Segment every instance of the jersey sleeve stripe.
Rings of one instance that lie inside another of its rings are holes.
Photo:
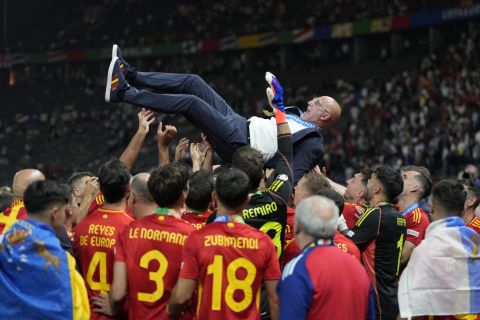
[[[368,208],[358,220],[356,224],[356,226],[360,226],[367,217],[372,211],[374,211],[375,208]]]

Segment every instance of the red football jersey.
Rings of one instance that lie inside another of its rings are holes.
[[[87,212],[87,216],[93,213],[105,203],[104,195],[101,192],[97,194],[97,195],[92,201]],[[134,213],[129,207],[127,203],[125,203],[125,213],[133,219],[137,219]]]
[[[129,307],[129,319],[168,319],[165,309],[177,280],[182,260],[182,250],[187,237],[195,228],[189,223],[173,216],[152,214],[141,218],[131,223],[119,237],[115,255],[115,261],[125,262],[128,275],[135,275],[128,277]]]
[[[275,246],[270,238],[264,233],[246,224],[227,222],[229,223],[214,222],[197,231],[191,233],[185,245],[183,257],[183,264],[179,278],[198,280],[198,292],[197,319],[219,320],[235,319],[260,319],[260,289],[263,281],[278,280],[281,274]]]
[[[350,255],[355,258],[359,261],[361,261],[361,254],[358,248],[353,241],[352,241],[346,237],[338,231],[337,230],[333,240],[336,246],[344,252]]]
[[[89,297],[92,297],[102,293],[108,294],[113,276],[114,250],[117,241],[117,237],[133,220],[123,211],[116,211],[99,208],[79,223],[75,228],[73,245],[85,283]],[[91,319],[110,319],[112,318],[95,313],[92,308],[91,315]]]
[[[466,225],[471,228],[479,234],[480,234],[480,218],[476,217],[475,217]]]
[[[359,250],[357,246],[351,240],[347,238],[338,231],[337,230],[333,240],[335,245],[341,250],[355,258],[359,261],[361,261],[361,255]],[[297,255],[302,252],[295,240],[293,240],[284,248],[284,265],[294,258]]]
[[[298,247],[294,241],[294,228],[295,212],[295,208],[287,207],[287,222],[285,232],[285,241],[283,253],[283,265],[285,266],[294,256],[298,254]]]
[[[12,203],[11,207],[5,209],[5,211],[0,213],[0,234],[4,234],[17,220],[23,220],[27,219],[27,212],[25,208],[23,200],[17,199]]]
[[[287,207],[287,223],[285,233],[285,243],[287,246],[289,242],[294,239],[294,229],[295,212],[295,208]]]
[[[359,202],[360,203],[355,203],[345,202],[343,211],[342,213],[346,221],[349,230],[353,229],[357,221],[365,209],[365,205]]]
[[[211,212],[210,210],[207,210],[203,212],[198,214],[191,212],[187,212],[182,215],[182,219],[193,225],[195,229],[199,229],[203,228],[206,224],[206,221]]]
[[[421,208],[416,208],[410,212],[405,216],[407,227],[406,241],[413,243],[417,247],[425,237],[426,231],[429,225],[429,220],[427,215],[425,211]]]

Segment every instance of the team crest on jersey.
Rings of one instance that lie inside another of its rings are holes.
[[[20,243],[24,242],[25,238],[30,234],[30,231],[29,230],[25,230],[15,229],[7,236],[7,241],[12,245],[16,245]]]
[[[277,179],[283,181],[288,181],[289,178],[288,177],[286,174],[281,174],[277,176]]]

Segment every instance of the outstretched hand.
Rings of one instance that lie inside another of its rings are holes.
[[[272,107],[273,108],[278,110],[284,113],[285,111],[284,103],[283,98],[283,89],[277,78],[272,73],[268,72],[266,72],[265,78],[270,87],[266,89],[266,92],[269,103]]]
[[[189,145],[189,141],[188,139],[184,137],[185,138],[180,139],[179,143],[177,145],[175,152],[175,160],[179,161],[183,160],[184,156],[185,156],[185,152]]]
[[[200,146],[198,143],[194,143],[190,144],[190,153],[192,161],[193,162],[197,162],[201,165],[205,159],[206,153],[206,149],[203,151],[201,151]]]
[[[206,135],[202,132],[201,135],[202,140],[205,146],[205,150],[208,151],[212,151],[213,149],[213,148],[209,141],[208,140]]]
[[[146,133],[148,133],[150,124],[152,124],[155,120],[155,114],[153,111],[142,108],[140,112],[137,114],[139,122],[139,125],[138,130],[140,130]]]
[[[90,177],[87,181],[86,179],[84,193],[86,195],[95,196],[99,191],[99,187],[98,178],[96,177]]]
[[[159,125],[157,131],[157,135],[158,143],[162,145],[163,146],[167,146],[170,144],[177,132],[176,126],[168,125],[163,126],[162,122],[159,122]]]

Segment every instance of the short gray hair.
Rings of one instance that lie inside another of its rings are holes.
[[[151,174],[143,172],[139,173],[133,177],[130,183],[130,186],[131,190],[140,201],[146,203],[150,202],[154,202],[153,198],[150,193],[148,187],[148,180]]]
[[[339,209],[333,201],[325,197],[314,195],[301,201],[296,208],[295,219],[297,224],[300,224],[303,233],[315,238],[332,239],[334,236],[337,229],[339,214]]]

